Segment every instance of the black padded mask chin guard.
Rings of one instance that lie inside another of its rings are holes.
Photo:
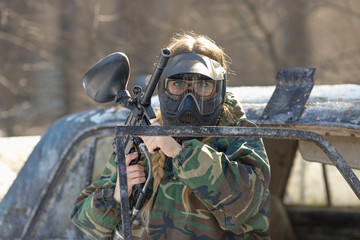
[[[218,122],[222,106],[222,105],[217,106],[211,114],[207,115],[203,115],[197,111],[193,109],[194,110],[187,110],[187,109],[180,111],[175,114],[167,113],[165,108],[163,104],[160,103],[160,108],[162,116],[163,121],[165,125],[176,126],[182,126],[186,125],[195,126],[215,126]]]

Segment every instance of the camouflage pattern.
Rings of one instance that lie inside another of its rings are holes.
[[[175,159],[167,158],[164,167],[165,172],[154,200],[154,204],[150,217],[148,232],[144,227],[139,216],[134,222],[132,229],[132,239],[265,239],[269,239],[270,201],[269,187],[270,177],[270,168],[261,138],[211,138],[207,144],[195,139],[184,142],[182,152]],[[117,224],[121,224],[120,207],[113,199],[116,179],[116,165],[112,156],[100,180],[83,190],[76,202],[71,215],[72,221],[85,233],[92,239],[110,239]],[[243,109],[229,92],[225,102],[237,118],[231,117],[223,112],[219,125],[228,126],[255,126],[245,119]],[[182,193],[185,185],[194,192],[190,195],[190,213],[186,213],[182,201]],[[149,187],[147,196],[151,196],[152,189]]]

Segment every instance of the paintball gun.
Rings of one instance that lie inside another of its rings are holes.
[[[165,48],[161,50],[162,51],[145,91],[139,86],[134,86],[133,91],[135,97],[131,97],[127,89],[127,86],[130,74],[130,65],[127,56],[123,53],[119,52],[113,53],[103,58],[89,69],[85,74],[83,80],[83,84],[86,94],[96,102],[103,103],[114,101],[131,110],[131,111],[125,123],[126,126],[133,126],[150,125],[150,119],[155,118],[155,114],[151,106],[151,98],[157,84],[171,54],[170,49]],[[151,167],[151,161],[145,146],[140,138],[128,135],[124,141],[124,150],[125,154],[132,152],[134,148],[139,156],[129,164],[136,164],[139,160],[141,156],[141,152],[144,152],[149,167],[149,171],[147,179],[145,183],[134,187],[132,195],[137,199],[131,214],[130,221],[133,221],[141,207],[144,197],[146,188],[152,176]],[[121,196],[121,200],[128,199],[127,192],[120,191]],[[121,173],[120,168],[118,163],[119,157],[117,157],[118,173]],[[123,184],[120,180],[120,189]]]

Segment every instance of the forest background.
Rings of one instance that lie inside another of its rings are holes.
[[[166,46],[170,38],[177,32],[190,31],[210,36],[218,44],[223,47],[231,59],[229,86],[274,85],[277,69],[285,67],[316,67],[315,84],[325,84],[360,83],[360,1],[356,0],[229,0],[209,0],[205,1],[187,0],[178,1],[160,0],[149,1],[133,0],[89,0],[85,1],[75,0],[0,0],[0,137],[36,135],[42,135],[53,122],[65,115],[100,106],[85,95],[82,84],[82,78],[87,69],[103,57],[113,52],[122,51],[129,57],[131,66],[131,77],[130,88],[134,82],[143,81],[146,75],[150,74],[162,48]]]

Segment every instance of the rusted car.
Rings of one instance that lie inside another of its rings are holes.
[[[256,123],[259,129],[240,129],[236,132],[227,132],[226,128],[215,134],[230,134],[242,136],[259,136],[263,138],[271,165],[272,177],[270,188],[272,195],[272,214],[270,227],[272,239],[360,239],[360,206],[338,207],[332,206],[330,197],[326,206],[290,206],[285,204],[283,199],[296,152],[300,151],[304,159],[312,161],[335,165],[355,195],[360,198],[360,182],[353,170],[360,169],[359,147],[360,143],[360,85],[314,85],[313,77],[315,69],[296,68],[298,69],[280,69],[276,78],[276,85],[265,87],[229,87],[228,90],[234,93],[242,104],[248,119]],[[0,205],[0,239],[88,239],[70,222],[70,210],[76,198],[83,188],[99,177],[107,160],[112,152],[116,126],[123,126],[130,110],[118,106],[110,108],[99,108],[73,114],[64,117],[53,124],[43,136],[33,151]],[[157,98],[153,96],[152,105],[158,106]],[[186,133],[191,135],[202,129],[194,129]],[[323,173],[319,172],[319,178],[324,178]]]

